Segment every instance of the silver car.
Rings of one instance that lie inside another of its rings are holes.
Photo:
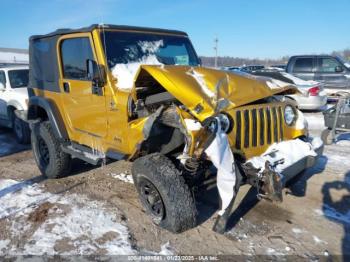
[[[249,73],[256,75],[262,76],[269,77],[292,84],[297,86],[301,93],[294,95],[289,95],[289,97],[297,102],[299,109],[304,110],[319,110],[323,108],[327,103],[327,94],[324,89],[323,84],[312,80],[306,81],[296,77],[288,73],[275,70],[261,70],[257,71],[253,71]]]

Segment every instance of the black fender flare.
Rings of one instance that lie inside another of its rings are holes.
[[[28,122],[32,124],[36,120],[40,119],[40,117],[38,113],[38,108],[39,108],[43,109],[46,113],[47,115],[55,135],[60,140],[68,140],[69,138],[67,131],[60,113],[55,104],[55,103],[50,100],[46,98],[35,96],[34,97],[30,97],[28,105]]]

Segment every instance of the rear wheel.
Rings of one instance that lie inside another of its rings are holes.
[[[41,122],[33,127],[31,138],[33,151],[36,162],[42,174],[49,178],[58,178],[69,174],[70,170],[71,159],[70,155],[62,151],[60,142],[55,136],[52,130],[50,123],[47,121]]]
[[[169,159],[163,155],[158,153],[154,153],[137,159],[133,164],[132,173],[135,185],[139,194],[140,201],[148,214],[149,214],[155,224],[172,232],[179,233],[196,226],[196,208],[194,199],[189,188],[180,173]]]
[[[17,117],[14,111],[11,111],[12,126],[13,132],[15,136],[17,142],[21,144],[26,144],[30,143],[30,129],[28,123]]]

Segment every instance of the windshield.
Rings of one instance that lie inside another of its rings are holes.
[[[9,81],[10,79],[10,84],[12,88],[19,88],[26,87],[28,86],[29,74],[29,70],[27,69],[23,69],[21,70],[12,70],[8,71]]]
[[[343,58],[344,57],[338,56],[337,57],[349,70],[350,68],[350,62]]]
[[[105,50],[109,68],[113,68],[117,64],[126,64],[135,62],[150,61],[149,57],[155,58],[151,64],[180,65],[184,65],[195,66],[199,65],[199,60],[188,38],[184,36],[165,35],[161,34],[128,32],[105,31],[101,33],[101,38],[105,45]]]

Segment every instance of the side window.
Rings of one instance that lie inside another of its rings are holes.
[[[339,67],[343,67],[341,65],[336,59],[332,58],[319,58],[318,61],[318,71],[321,72],[328,73],[332,73],[336,72],[336,67],[341,66]]]
[[[293,72],[312,72],[313,68],[313,58],[297,58],[294,65]]]
[[[0,83],[2,83],[5,87],[6,85],[6,79],[4,71],[0,71]]]
[[[63,40],[61,44],[61,53],[62,65],[63,77],[68,79],[85,80],[87,79],[86,62],[87,59],[93,59],[93,55],[91,47],[89,37],[82,37],[80,38],[75,38]]]

